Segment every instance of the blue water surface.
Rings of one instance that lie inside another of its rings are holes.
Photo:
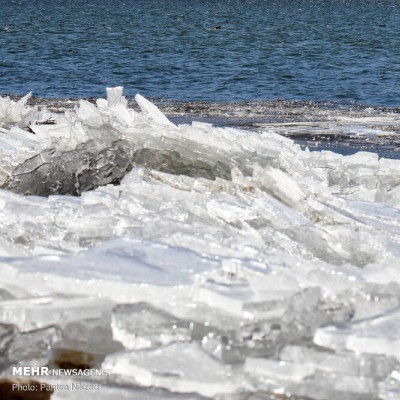
[[[128,94],[141,93],[146,96],[186,100],[209,100],[304,99],[345,102],[352,101],[365,104],[396,106],[400,105],[400,2],[392,0],[371,1],[265,0],[240,1],[200,0],[0,0],[0,94],[26,94],[29,90],[42,97],[79,97],[102,96],[106,86],[124,85]]]

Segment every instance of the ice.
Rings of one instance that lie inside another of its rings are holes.
[[[93,105],[87,101],[81,100],[78,106],[75,107],[75,111],[78,118],[87,125],[91,127],[98,128],[102,126],[105,122],[102,117],[101,112]]]
[[[120,140],[106,145],[92,141],[79,145],[72,151],[59,154],[49,151],[44,151],[22,163],[16,168],[12,172],[2,185],[4,189],[11,190],[17,193],[47,196],[54,194],[69,194],[76,195],[99,186],[119,182],[131,167],[132,150],[128,143]]]
[[[129,377],[143,386],[153,386],[165,388],[180,393],[189,393],[194,392],[211,397],[221,393],[232,393],[243,383],[233,378],[231,369],[207,355],[195,342],[189,344],[174,344],[155,350],[145,350],[121,353],[106,358],[103,367],[111,369],[116,373]]]
[[[21,122],[19,121],[28,115],[32,110],[28,107],[26,107],[27,102],[31,97],[33,93],[29,93],[18,101],[16,102],[12,100],[8,97],[0,97],[0,125],[7,126],[13,123]]]
[[[292,392],[297,395],[326,400],[376,400],[376,385],[373,379],[361,377],[362,378],[348,376],[338,373],[332,374],[324,372],[318,372],[310,378],[309,378],[306,384],[294,385],[291,389]]]
[[[48,365],[52,357],[51,354],[51,349],[53,345],[61,339],[61,333],[59,329],[55,327],[50,327],[23,333],[13,329],[6,341],[2,340],[2,354],[1,361],[2,369],[6,369],[2,374],[10,374],[13,366],[44,366]]]
[[[168,119],[157,107],[142,96],[138,93],[135,97],[135,99],[139,106],[141,110],[145,115],[149,116],[152,120],[158,124],[163,125],[167,125],[167,126],[175,128],[175,125],[171,122]]]
[[[77,101],[74,107],[58,112],[28,107],[25,100],[1,99],[0,156],[0,338],[3,374],[8,375],[12,366],[28,362],[39,365],[86,367],[113,366],[115,372],[97,398],[216,398],[230,400],[308,397],[312,400],[397,398],[398,394],[398,341],[400,230],[400,162],[361,152],[347,157],[327,152],[307,152],[273,131],[253,132],[196,122],[175,126],[157,107],[139,95],[136,99],[141,111],[132,110],[120,87],[107,89],[107,99]]]
[[[341,351],[335,352],[322,348],[314,348],[298,346],[286,346],[281,352],[280,359],[284,361],[301,365],[309,365],[321,371],[344,374],[344,375],[364,377],[371,377],[377,379],[381,379],[385,378],[394,370],[398,367],[399,363],[395,358],[372,354],[365,353],[361,354],[357,354],[349,351]]]
[[[123,350],[123,346],[118,342],[113,339],[113,335],[111,327],[111,313],[106,311],[98,318],[82,319],[70,322],[64,321],[59,324],[62,332],[62,339],[55,344],[52,348],[52,363],[58,367],[63,368],[77,368],[82,369],[99,367],[107,355]]]
[[[18,331],[16,327],[11,325],[8,325],[0,324],[0,347],[1,351],[0,362],[0,370],[2,370],[8,363],[7,350],[9,349],[10,345],[10,344],[18,333]]]
[[[13,299],[14,297],[10,292],[5,289],[1,288],[0,289],[0,301]]]
[[[316,367],[311,365],[299,365],[288,363],[281,361],[279,362],[274,360],[258,358],[253,358],[249,357],[246,361],[245,366],[245,372],[252,374],[265,376],[272,380],[289,380],[293,382],[300,382],[311,375],[316,372]]]
[[[212,160],[194,159],[174,150],[152,149],[144,148],[139,150],[135,151],[132,162],[136,165],[154,169],[163,172],[179,175],[186,175],[192,177],[201,177],[213,180],[218,177],[226,179],[230,179],[230,167],[219,161],[215,161],[215,165]],[[211,158],[208,155],[206,158]]]
[[[6,300],[0,301],[0,323],[10,324],[14,324],[23,332],[25,332],[45,327],[59,323],[59,321],[68,322],[81,319],[98,317],[106,310],[112,309],[112,303],[106,300],[100,300],[97,298],[83,298],[85,297],[70,298],[34,297],[36,298],[29,298],[13,300]]]
[[[309,347],[295,346],[286,346],[281,350],[280,358],[282,361],[299,365],[306,365],[312,368],[330,372],[336,372],[348,375],[357,376],[360,372],[359,366],[360,362],[355,354],[348,352],[336,353],[314,349]]]
[[[119,341],[128,349],[138,349],[156,347],[178,341],[190,341],[191,337],[191,330],[194,324],[184,320],[181,320],[162,310],[159,310],[146,303],[119,305],[113,310],[112,317],[112,321],[113,335],[114,339]]]
[[[400,376],[398,368],[390,374],[387,379],[379,384],[379,398],[385,400],[396,400],[400,398]]]
[[[350,324],[342,328],[334,327],[322,327],[317,330],[313,341],[318,345],[334,349],[345,349],[360,353],[369,353],[386,355],[387,357],[393,356],[400,360],[400,311],[397,310],[378,317],[364,320]]]
[[[341,301],[353,309],[353,315],[352,320],[354,321],[361,320],[381,315],[396,309],[400,306],[399,286],[396,282],[385,286],[381,285],[371,284],[367,283],[361,291],[355,291],[351,289],[347,291],[343,291],[340,295]]]
[[[333,353],[318,349],[296,346],[287,346],[282,351],[280,360],[256,358],[246,358],[245,371],[253,381],[253,385],[261,390],[279,391],[280,387],[285,387],[287,391],[296,396],[305,396],[308,398],[329,399],[377,399],[377,379],[384,379],[397,365],[391,360],[381,360],[373,359],[374,356],[360,356],[350,352]],[[366,365],[378,367],[378,369],[365,368]]]

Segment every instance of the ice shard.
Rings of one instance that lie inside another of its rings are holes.
[[[85,297],[69,298],[35,297],[37,298],[30,298],[6,300],[0,301],[0,323],[16,325],[23,332],[27,332],[32,330],[46,327],[57,324],[61,321],[64,323],[92,317],[92,318],[101,316],[103,312],[112,308],[112,303],[106,300],[100,300],[97,298],[83,298]]]
[[[189,321],[181,320],[162,310],[157,309],[146,303],[118,305],[113,311],[112,316],[112,321],[113,335],[114,339],[119,341],[128,349],[138,349],[162,346],[177,341],[190,341],[191,337],[191,330],[194,326]]]
[[[144,350],[133,352],[118,353],[113,356],[108,356],[103,364],[103,368],[111,368],[114,372],[130,378],[134,381],[144,386],[152,386],[164,388],[180,393],[188,393],[195,392],[205,396],[214,396],[218,394],[231,393],[238,389],[243,384],[234,378],[230,369],[208,355],[196,343],[184,344],[179,343],[153,350]]]
[[[318,345],[334,349],[347,349],[359,353],[368,353],[385,355],[389,357],[394,356],[400,360],[400,312],[397,310],[379,317],[367,319],[342,327],[337,327],[331,326],[318,328],[313,341]]]

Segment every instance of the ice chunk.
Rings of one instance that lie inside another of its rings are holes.
[[[282,331],[283,339],[286,343],[297,343],[311,341],[313,337],[315,330],[320,326],[331,322],[342,323],[349,320],[349,316],[352,312],[347,307],[336,303],[332,303],[322,298],[319,288],[308,288],[295,294],[291,299],[288,307],[280,322]]]
[[[387,357],[383,355],[373,354],[369,354],[365,353],[359,355],[360,365],[360,375],[372,377],[377,380],[381,380],[386,378],[394,371],[398,370],[400,366],[399,360],[393,356]]]
[[[75,111],[79,119],[85,124],[95,128],[98,128],[102,126],[104,122],[101,114],[99,110],[93,105],[87,101],[83,100],[80,100],[79,105],[75,107]]]
[[[25,252],[15,244],[8,240],[2,237],[0,237],[0,257],[16,257],[20,256]],[[0,300],[2,297],[0,293],[0,295]]]
[[[14,297],[10,292],[5,289],[0,287],[0,303],[4,300],[10,300],[14,298]]]
[[[354,399],[372,399],[376,398],[376,385],[374,379],[367,377],[361,377],[345,374],[340,371],[330,372],[320,370],[317,363],[293,363],[282,361],[254,358],[247,358],[245,365],[245,370],[248,375],[254,378],[258,377],[254,384],[260,389],[277,391],[284,386],[286,393],[296,396],[304,396],[307,398],[327,400]]]
[[[112,326],[114,339],[119,341],[128,349],[138,349],[156,347],[178,341],[190,341],[191,337],[191,329],[194,325],[188,321],[181,320],[164,311],[145,303],[118,305],[113,311],[112,316]]]
[[[299,383],[295,385],[290,385],[288,390],[296,395],[308,397],[313,399],[315,398],[323,400],[375,400],[377,397],[376,382],[371,377],[359,377],[349,376],[339,373],[330,373],[322,371],[318,371],[303,383]]]
[[[299,346],[285,346],[280,355],[281,360],[299,365],[310,365],[316,369],[333,372],[336,372],[348,375],[358,376],[360,372],[360,361],[354,353],[347,352],[335,353],[313,349],[311,348]]]
[[[8,361],[7,352],[11,343],[15,338],[18,334],[18,330],[15,326],[11,325],[0,324],[0,371],[7,365]]]
[[[306,365],[287,363],[288,362],[259,358],[252,358],[250,357],[246,359],[244,371],[247,373],[253,375],[253,374],[265,376],[270,379],[279,381],[282,380],[286,380],[294,382],[302,382],[305,378],[314,374],[317,368],[315,365],[306,364]]]
[[[358,354],[347,351],[341,351],[337,352],[327,351],[321,348],[316,349],[307,347],[297,346],[286,346],[282,351],[280,355],[281,360],[284,361],[301,365],[308,364],[315,366],[318,370],[323,371],[343,374],[351,376],[370,377],[376,379],[384,379],[400,364],[394,357],[388,358],[384,356],[372,354]]]
[[[4,282],[10,281],[15,282],[17,269],[20,282],[24,282],[38,293],[44,293],[53,292],[58,290],[65,293],[98,296],[127,301],[143,301],[151,298],[153,304],[164,304],[169,301],[173,302],[182,296],[187,299],[192,297],[194,288],[190,285],[196,280],[196,274],[201,274],[208,270],[216,268],[219,264],[217,260],[202,257],[197,253],[180,247],[170,246],[161,243],[132,239],[115,239],[74,256],[52,257],[45,256],[27,260],[13,260],[11,270],[4,265],[2,278]],[[168,298],[172,295],[177,297]]]
[[[30,108],[26,107],[27,102],[31,98],[32,94],[31,92],[16,102],[15,102],[8,97],[0,97],[0,125],[6,126],[12,123],[19,122],[24,116],[30,112]]]
[[[296,182],[289,176],[278,169],[269,167],[262,169],[258,166],[255,166],[254,173],[260,181],[264,189],[271,193],[275,197],[281,200],[286,204],[296,209],[302,208],[306,196]]]
[[[9,366],[14,365],[20,365],[25,366],[30,365],[47,366],[51,359],[51,349],[53,345],[61,339],[60,330],[54,327],[51,327],[24,333],[15,333],[11,338],[11,340],[4,352],[4,363]]]
[[[138,383],[144,386],[151,386],[162,387],[180,393],[186,393],[195,392],[205,396],[215,396],[220,393],[231,393],[238,389],[243,383],[234,379],[230,368],[222,364],[205,353],[197,343],[184,344],[178,343],[154,350],[144,350],[133,352],[118,353],[107,357],[102,367],[112,369],[114,373],[133,378]]]
[[[234,364],[245,361],[246,356],[242,346],[234,341],[233,339],[228,337],[229,336],[220,335],[214,332],[210,332],[208,335],[204,336],[201,342],[202,348],[209,354],[215,358],[227,364]]]
[[[111,107],[118,106],[116,105],[122,104],[126,106],[127,104],[125,99],[123,96],[123,87],[119,86],[118,87],[108,88],[106,89],[107,93],[107,98],[108,106]]]
[[[67,298],[37,297],[33,298],[10,300],[4,300],[0,302],[0,322],[4,323],[17,325],[20,330],[24,332],[56,324],[62,321],[63,323],[88,318],[100,317],[104,311],[112,309],[112,303],[105,299],[77,297],[79,298]]]
[[[386,355],[387,357],[393,356],[400,360],[400,311],[397,310],[382,316],[353,323],[342,328],[331,326],[318,328],[315,334],[314,341],[318,345],[337,350],[345,349],[354,351],[358,353],[369,353]]]
[[[135,95],[135,99],[139,106],[142,112],[151,119],[158,124],[163,125],[170,126],[168,127],[176,128],[175,124],[168,120],[168,118],[152,103],[139,94]]]
[[[57,366],[61,368],[76,368],[83,369],[99,367],[107,355],[114,353],[123,349],[121,344],[113,340],[111,326],[111,314],[105,311],[100,318],[90,319],[84,319],[67,323],[59,323],[63,338],[52,347],[52,362]]]
[[[53,194],[69,194],[76,195],[88,190],[110,183],[118,183],[131,167],[131,159],[134,151],[129,144],[121,140],[106,144],[93,141],[89,141],[79,146],[73,151],[58,154],[53,151],[45,151],[27,160],[14,169],[1,187],[14,192],[24,194],[32,194],[46,196]]]
[[[379,399],[388,400],[396,400],[400,399],[400,373],[398,368],[392,372],[384,381],[380,382],[379,387]]]
[[[208,179],[213,180],[217,178],[230,179],[231,177],[230,167],[217,159],[212,160],[212,157],[197,157],[195,158],[186,156],[175,149],[173,150],[166,150],[147,148],[142,148],[135,151],[132,160],[133,165],[148,167],[161,172],[165,172],[170,174],[183,175]]]
[[[342,302],[349,305],[354,311],[352,319],[354,321],[375,317],[397,309],[400,305],[400,295],[399,297],[400,289],[399,284],[393,283],[384,286],[371,284],[366,283],[361,290],[344,290],[339,296]]]

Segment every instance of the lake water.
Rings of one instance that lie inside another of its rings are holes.
[[[336,101],[340,103],[353,102],[370,105],[399,106],[400,81],[400,2],[387,0],[379,1],[229,1],[129,0],[119,1],[97,0],[42,0],[32,1],[20,0],[0,2],[0,94],[26,94],[29,90],[42,97],[83,97],[103,95],[105,86],[124,85],[128,94],[141,93],[146,96],[185,100],[229,101],[238,100],[275,99]]]

